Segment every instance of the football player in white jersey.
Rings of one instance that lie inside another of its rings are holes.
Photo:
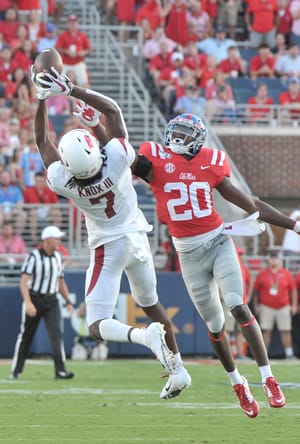
[[[35,132],[37,145],[45,165],[50,186],[57,193],[73,201],[85,216],[90,252],[90,264],[86,273],[85,298],[89,331],[92,338],[107,341],[130,342],[146,346],[155,354],[169,377],[160,395],[162,399],[174,398],[186,387],[191,386],[191,379],[183,364],[172,328],[171,321],[166,311],[159,302],[156,287],[156,275],[147,235],[151,228],[137,205],[137,196],[133,186],[131,169],[137,158],[135,151],[128,141],[126,128],[121,110],[115,101],[92,90],[84,89],[72,84],[68,78],[53,70],[52,74],[46,74],[40,82],[34,75],[32,79],[37,89],[38,105],[35,120]],[[49,95],[67,94],[79,99],[79,115],[84,122],[93,128],[95,136],[85,129],[76,129],[64,134],[57,147],[49,140],[46,100]],[[146,329],[136,328],[113,319],[120,289],[120,283],[123,270],[127,275],[133,297],[152,322]],[[99,120],[100,111],[105,119],[105,131]]]
[[[263,221],[299,232],[300,222],[296,222],[265,203],[248,195],[233,185],[230,179],[230,166],[225,152],[204,147],[207,131],[201,119],[191,114],[183,114],[172,119],[168,124],[165,136],[164,146],[151,141],[143,143],[139,150],[140,159],[138,163],[144,164],[142,174],[134,173],[145,179],[150,184],[156,200],[158,217],[161,222],[167,225],[179,257],[183,277],[190,297],[199,313],[206,323],[210,341],[230,380],[241,407],[247,416],[254,418],[259,414],[259,406],[251,393],[246,379],[239,373],[232,356],[225,330],[225,319],[218,292],[219,287],[226,304],[239,325],[255,359],[260,370],[264,391],[272,408],[279,408],[285,406],[285,397],[272,373],[259,325],[247,305],[243,301],[243,284],[242,275],[236,251],[232,239],[228,234],[233,225],[225,227],[222,219],[215,209],[212,190],[217,189],[222,197],[248,212],[251,216],[239,223],[239,230],[247,225],[255,213],[259,213],[259,218]]]

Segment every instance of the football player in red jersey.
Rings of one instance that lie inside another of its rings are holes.
[[[234,185],[230,179],[231,169],[225,152],[204,147],[207,131],[201,119],[191,114],[182,114],[171,120],[168,124],[165,136],[164,146],[149,140],[140,146],[138,163],[133,171],[135,175],[141,177],[150,184],[156,200],[157,211],[160,222],[166,224],[171,235],[180,260],[182,275],[190,297],[199,313],[207,325],[208,335],[214,350],[229,377],[242,409],[251,419],[259,414],[259,406],[250,391],[246,378],[240,375],[232,356],[224,327],[224,316],[217,288],[218,286],[230,311],[239,324],[261,373],[263,387],[271,407],[284,407],[285,398],[272,372],[259,325],[249,308],[243,301],[243,282],[238,257],[231,237],[225,232],[223,220],[214,207],[213,190],[217,189],[222,197],[251,214],[259,211],[259,218],[263,221],[300,232],[299,224],[264,202],[250,196]]]

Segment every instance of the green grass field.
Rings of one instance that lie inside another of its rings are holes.
[[[0,362],[0,442],[7,443],[27,442],[32,443],[122,443],[132,444],[137,443],[149,444],[160,443],[202,444],[235,443],[239,444],[290,443],[300,443],[300,386],[299,361],[289,363],[281,362],[272,362],[273,370],[286,394],[287,404],[284,409],[270,409],[261,387],[259,371],[253,362],[238,365],[242,373],[246,376],[261,408],[259,416],[254,419],[248,418],[238,406],[227,377],[220,365],[209,361],[188,361],[187,366],[193,380],[193,386],[173,400],[163,401],[159,399],[160,391],[165,381],[161,379],[161,368],[158,363],[152,360],[132,360],[110,359],[104,363],[84,362],[80,363],[68,362],[68,368],[76,373],[75,379],[66,381],[53,379],[53,361],[29,361],[20,379],[16,381],[9,380],[10,366],[9,362]]]

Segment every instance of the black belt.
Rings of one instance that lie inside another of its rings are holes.
[[[52,299],[56,299],[56,293],[50,294],[52,293],[45,294],[34,292],[30,290],[30,295],[33,297],[37,298]]]

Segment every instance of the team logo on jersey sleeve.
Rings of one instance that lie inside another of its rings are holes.
[[[164,169],[166,173],[173,173],[175,170],[175,165],[172,163],[169,162],[164,165]]]

